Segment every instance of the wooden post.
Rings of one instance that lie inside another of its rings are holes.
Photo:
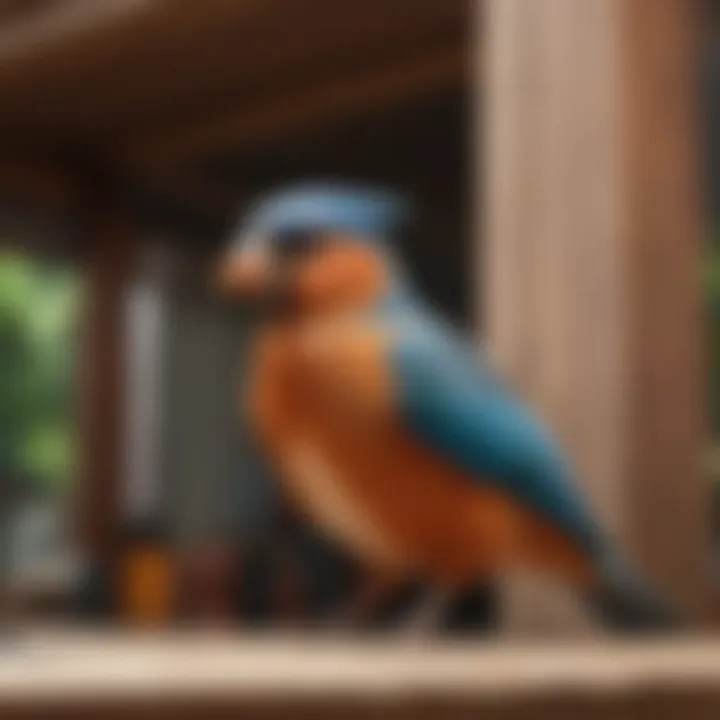
[[[649,575],[688,607],[700,612],[705,600],[705,578],[709,573],[709,484],[701,469],[706,444],[701,287],[700,172],[696,158],[699,127],[696,123],[699,74],[695,3],[682,0],[485,0],[482,16],[482,123],[481,162],[484,190],[482,302],[486,334],[494,356],[561,436],[601,513]]]
[[[80,451],[80,482],[78,511],[79,539],[93,563],[110,562],[118,545],[120,517],[124,406],[124,300],[134,250],[121,209],[114,204],[112,195],[93,195],[87,231],[85,261],[85,313],[82,331],[82,354],[79,443]]]

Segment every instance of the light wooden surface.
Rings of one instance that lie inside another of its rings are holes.
[[[295,636],[272,637],[214,633],[193,633],[172,635],[50,632],[28,632],[0,651],[0,706],[114,698],[119,701],[179,699],[199,696],[273,700],[286,698],[331,700],[336,699],[504,699],[542,697],[559,693],[612,695],[674,689],[716,689],[720,696],[720,640],[698,638],[672,642],[544,644],[475,643],[433,644],[394,640],[371,641]]]

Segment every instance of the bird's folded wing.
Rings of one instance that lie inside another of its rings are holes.
[[[412,323],[398,331],[391,353],[394,379],[402,422],[418,441],[479,482],[494,483],[574,537],[579,544],[590,552],[595,551],[600,533],[592,513],[580,491],[573,481],[557,446],[541,425],[512,393],[493,378],[453,336],[420,323]]]

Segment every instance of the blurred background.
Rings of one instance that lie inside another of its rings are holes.
[[[236,628],[303,623],[352,594],[358,574],[351,561],[291,517],[237,410],[249,332],[242,315],[213,296],[207,275],[248,201],[278,184],[312,176],[372,181],[409,191],[421,209],[421,227],[403,250],[423,289],[448,316],[484,340],[511,377],[563,436],[599,506],[656,578],[704,619],[720,617],[716,563],[720,539],[720,452],[712,445],[720,427],[720,24],[716,3],[675,0],[617,3],[600,0],[367,0],[341,3],[324,0],[2,0],[0,8],[0,519],[5,615],[14,619],[171,627],[194,621]],[[476,596],[466,627],[474,632],[493,624],[494,603],[484,591]]]
[[[261,622],[302,623],[353,592],[355,570],[350,561],[290,518],[240,416],[238,402],[249,330],[239,313],[214,298],[208,274],[249,200],[277,185],[309,177],[362,179],[409,190],[428,212],[421,236],[407,251],[432,296],[458,321],[470,319],[468,258],[470,155],[469,49],[470,5],[466,2],[331,3],[327,2],[10,2],[0,5],[1,82],[7,82],[2,123],[9,159],[3,167],[2,338],[3,487],[6,491],[7,579],[25,612],[90,622],[172,624],[193,620],[242,626]]]

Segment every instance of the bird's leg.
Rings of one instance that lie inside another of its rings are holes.
[[[373,569],[364,571],[359,587],[350,600],[340,611],[331,615],[323,624],[327,627],[335,629],[359,628],[371,620],[374,612],[399,589],[403,581],[397,574]]]
[[[455,588],[444,587],[433,587],[423,599],[419,605],[403,625],[402,630],[404,635],[411,639],[423,639],[429,637],[440,629],[444,614],[455,595]]]
[[[448,608],[444,618],[443,631],[453,635],[483,633],[491,632],[497,627],[499,606],[499,595],[496,578],[487,578],[472,582],[465,587],[461,587]]]

